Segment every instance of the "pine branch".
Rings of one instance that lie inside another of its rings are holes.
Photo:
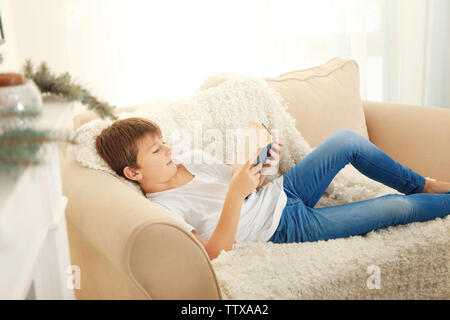
[[[15,106],[11,107],[8,107],[1,110],[0,111],[0,119],[15,118],[23,119],[24,118],[33,118],[33,119],[38,117],[41,115],[41,111],[37,109],[18,110]]]
[[[27,167],[28,166],[35,165],[39,165],[40,161],[38,160],[25,160],[18,157],[4,156],[0,156],[0,172],[2,166],[5,165],[9,166],[10,165]]]
[[[32,127],[24,126],[23,119],[31,118],[31,120],[41,115],[41,111],[37,109],[18,110],[14,107],[8,107],[0,110],[0,174],[5,174],[14,176],[26,167],[42,164],[43,154],[48,149],[43,147],[56,142],[62,142],[66,144],[77,144],[76,137],[71,137],[71,133],[57,132],[52,130],[40,129],[36,129]],[[97,100],[80,86],[71,83],[70,75],[66,73],[56,77],[51,74],[44,62],[35,74],[31,64],[28,60],[24,68],[26,78],[32,79],[41,90],[42,93],[49,93],[58,95],[70,100],[78,100],[88,104],[89,108],[94,110],[103,118],[108,116],[117,119],[112,112],[114,108]],[[0,64],[3,58],[0,54]],[[4,120],[6,125],[2,124]]]
[[[113,113],[114,107],[105,102],[100,101],[87,90],[72,81],[70,74],[66,72],[58,76],[53,75],[49,70],[45,62],[42,62],[35,73],[32,64],[30,60],[27,60],[23,69],[25,78],[32,79],[43,93],[48,93],[64,97],[70,101],[79,101],[87,106],[88,110],[92,110],[98,114],[102,119],[108,117],[114,120],[118,119]]]
[[[36,143],[50,143],[59,141],[72,144],[76,144],[78,142],[73,138],[71,138],[69,134],[65,134],[60,132],[55,132],[49,129],[37,129],[31,128],[25,127],[27,128],[12,128],[0,134],[0,147],[13,146],[20,143],[24,145],[32,145]]]
[[[0,172],[15,173],[27,166],[40,164],[42,156],[39,152],[42,148],[43,145],[53,143],[59,141],[70,144],[77,144],[76,140],[68,134],[44,129],[24,128],[11,128],[0,134]]]

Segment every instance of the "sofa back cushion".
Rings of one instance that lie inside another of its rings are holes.
[[[271,78],[264,78],[265,81],[281,95],[291,114],[296,120],[296,127],[311,146],[315,147],[332,134],[341,129],[347,128],[355,131],[368,138],[368,133],[366,125],[364,112],[360,96],[359,69],[357,63],[353,60],[347,60],[336,57],[322,65],[303,70],[293,71]]]

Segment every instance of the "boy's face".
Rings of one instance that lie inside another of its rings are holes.
[[[134,175],[134,176],[130,178],[140,183],[144,189],[149,186],[159,184],[164,184],[174,177],[177,171],[177,167],[171,158],[171,149],[166,145],[164,139],[161,137],[148,135],[140,140],[138,144],[138,148],[137,161],[138,169],[128,170],[129,174]],[[130,167],[126,167],[124,172]]]

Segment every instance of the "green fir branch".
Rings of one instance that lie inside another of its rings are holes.
[[[0,110],[0,120],[10,118],[17,118],[21,119],[28,118],[34,119],[40,116],[41,115],[41,111],[37,108],[31,109],[18,110],[16,106],[10,106]]]
[[[58,141],[70,144],[77,144],[76,139],[67,134],[46,129],[36,129],[26,127],[28,128],[11,128],[5,131],[0,134],[0,172],[13,174],[16,173],[24,167],[38,165],[42,162],[42,156],[39,151],[42,150],[42,146],[46,144],[58,142]]]
[[[22,110],[12,107],[7,107],[0,110],[0,174],[4,174],[16,177],[17,174],[27,167],[40,165],[43,160],[43,156],[47,149],[45,146],[57,142],[62,142],[66,145],[71,144],[77,144],[76,137],[72,137],[70,133],[60,132],[49,129],[38,129],[24,125],[28,119],[32,121],[41,115],[41,110],[34,108],[29,108]],[[48,93],[58,95],[63,97],[70,101],[77,100],[88,105],[88,109],[92,109],[102,117],[110,117],[117,119],[112,113],[114,108],[105,103],[100,102],[86,90],[75,84],[71,83],[70,75],[66,73],[56,77],[51,74],[44,62],[35,74],[31,64],[28,60],[24,69],[26,78],[33,80],[40,89],[42,93]],[[0,64],[4,61],[0,53]]]
[[[32,64],[30,60],[27,60],[23,69],[25,78],[33,80],[39,88],[42,93],[48,93],[64,97],[65,98],[70,101],[79,101],[88,107],[88,110],[92,110],[98,114],[103,119],[108,117],[114,120],[118,119],[113,113],[115,107],[108,104],[108,103],[100,101],[87,90],[77,84],[72,82],[70,74],[66,72],[57,76],[53,75],[48,68],[45,62],[41,63],[36,72],[35,72]]]

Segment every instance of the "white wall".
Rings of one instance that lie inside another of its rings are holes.
[[[4,27],[6,42],[0,49],[4,54],[5,64],[0,66],[1,70],[11,69],[17,72],[23,69],[26,59],[30,59],[36,68],[41,62],[46,62],[53,74],[60,74],[68,71],[76,82],[84,86],[101,99],[111,99],[113,90],[107,80],[112,80],[109,71],[109,61],[105,57],[108,47],[105,43],[108,32],[103,29],[104,5],[106,1],[100,0],[91,1],[81,0],[76,1],[54,0],[0,0],[0,8],[4,22]]]
[[[3,17],[7,43],[0,48],[5,55],[5,63],[0,69],[22,67],[26,58],[31,58],[35,65],[45,60],[54,73],[69,71],[75,80],[100,98],[118,106],[129,105],[159,100],[174,99],[193,92],[207,76],[220,72],[241,73],[257,76],[271,76],[320,64],[335,56],[357,60],[361,77],[361,99],[449,107],[448,98],[450,69],[448,39],[450,33],[448,20],[450,16],[448,0],[246,0],[189,0],[142,1],[135,0],[0,0],[0,9]]]

